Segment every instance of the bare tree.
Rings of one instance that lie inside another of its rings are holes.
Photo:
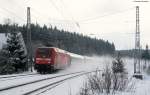
[[[115,95],[116,93],[117,92],[122,93],[120,92],[128,91],[132,91],[132,90],[134,87],[134,83],[132,82],[132,78],[128,78],[127,73],[113,73],[112,68],[111,70],[110,66],[106,65],[106,66],[103,71],[103,72],[98,71],[98,70],[95,72],[87,76],[87,80],[88,79],[86,84],[82,87],[79,95],[95,95],[104,94],[108,95],[111,94]],[[130,94],[132,95],[134,93]]]

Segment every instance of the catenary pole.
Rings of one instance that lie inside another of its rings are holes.
[[[31,18],[30,11],[30,7],[27,7],[27,50],[28,54],[27,52],[28,56],[27,55],[28,63],[28,69],[30,66],[30,71],[32,72],[33,71],[32,68],[33,63],[32,58],[32,47],[31,34]]]

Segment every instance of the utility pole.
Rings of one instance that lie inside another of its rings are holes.
[[[134,57],[134,73],[133,77],[141,79],[143,79],[143,75],[141,73],[141,61],[140,63],[141,59],[141,52],[140,37],[140,27],[139,12],[139,6],[136,6],[136,25],[135,38],[135,42]],[[144,0],[136,0],[133,2],[137,3],[141,3],[148,2],[150,1]]]
[[[28,68],[30,66],[31,73],[33,71],[32,68],[32,62],[33,64],[32,59],[32,47],[31,34],[31,25],[30,27],[31,23],[31,18],[30,11],[30,7],[27,7],[27,53],[28,57],[27,55],[28,63]]]
[[[141,73],[141,52],[140,37],[140,29],[139,20],[140,22],[139,17],[139,6],[136,6],[136,25],[135,38],[135,42],[134,57],[134,73],[133,77],[140,79],[143,79],[143,75]]]
[[[140,68],[141,70],[140,61],[140,29],[139,25],[140,27],[139,22],[139,6],[136,6],[136,26],[135,39],[135,46],[134,59],[134,71],[135,75],[136,73],[140,74],[141,72]]]

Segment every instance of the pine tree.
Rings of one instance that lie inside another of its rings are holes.
[[[147,61],[150,60],[150,56],[149,52],[148,45],[146,45],[146,48],[142,54],[142,58],[145,62],[145,64],[143,66],[144,70],[147,66]]]
[[[146,45],[146,49],[145,50],[142,54],[142,59],[146,60],[150,60],[150,56],[148,48],[148,45]]]
[[[6,64],[2,67],[6,67],[5,68],[6,71],[1,71],[4,73],[11,73],[18,72],[18,70],[24,71],[27,70],[27,63],[25,51],[22,45],[22,42],[21,42],[19,33],[15,32],[14,32],[12,33],[11,33],[8,35],[7,42],[6,46],[2,49],[4,50],[2,50],[5,57],[5,62]]]
[[[113,73],[121,73],[125,72],[124,64],[121,58],[120,53],[118,53],[118,55],[116,59],[112,62],[112,69]]]
[[[9,53],[6,47],[4,46],[0,52],[0,57],[1,55],[0,60],[0,74],[10,74],[14,73],[15,69],[12,65],[13,64],[9,64],[10,60],[9,57]]]
[[[12,59],[13,66],[15,67],[15,71],[17,72],[19,68],[20,69],[25,70],[26,68],[27,63],[26,60],[26,56],[25,51],[21,43],[20,36],[18,33],[11,33],[10,37],[9,35],[10,39],[7,40],[8,46],[10,52],[10,56]]]

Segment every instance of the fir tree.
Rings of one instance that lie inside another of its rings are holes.
[[[146,49],[145,50],[142,54],[142,59],[146,60],[150,60],[150,56],[148,48],[148,45],[146,45]]]
[[[14,73],[15,69],[12,65],[13,64],[9,64],[10,62],[9,53],[6,47],[4,46],[0,52],[0,74],[10,74]]]
[[[142,54],[142,58],[145,62],[145,64],[143,66],[144,70],[147,66],[147,61],[150,60],[150,56],[149,52],[148,45],[146,45],[146,48]]]
[[[14,32],[12,33],[11,33],[8,35],[7,42],[6,46],[3,48],[2,52],[5,57],[5,65],[3,66],[6,71],[3,72],[5,73],[11,73],[18,72],[18,70],[24,71],[27,70],[27,63],[25,51],[22,45],[22,42],[21,42],[19,33],[15,32]]]
[[[112,62],[112,69],[113,73],[121,73],[125,72],[124,64],[121,58],[120,53],[118,53],[118,55],[116,59]]]
[[[10,56],[12,59],[12,64],[15,68],[16,73],[17,72],[19,68],[20,69],[25,70],[26,68],[26,56],[25,51],[21,43],[20,36],[18,33],[11,33],[8,40],[7,41],[8,45],[8,49],[10,52]]]

